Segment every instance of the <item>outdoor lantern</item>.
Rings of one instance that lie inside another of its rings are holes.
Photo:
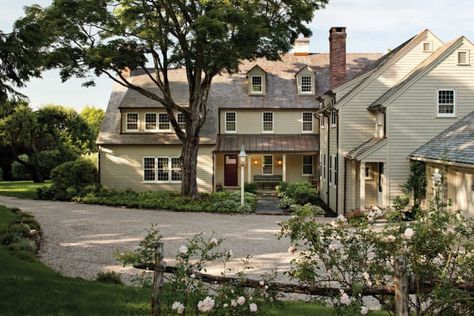
[[[282,159],[278,159],[277,161],[277,165],[280,166],[282,166],[283,162]]]
[[[241,167],[241,178],[240,176],[241,182],[240,180],[241,188],[241,206],[243,206],[245,201],[244,200],[244,168],[246,163],[247,157],[244,147],[243,143],[239,155],[239,159]]]
[[[257,161],[259,160],[255,158],[254,160],[253,158],[253,164],[254,166],[258,166],[259,161]]]

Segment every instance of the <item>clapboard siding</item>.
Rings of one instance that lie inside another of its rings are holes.
[[[160,191],[167,190],[176,191],[180,190],[181,185],[178,183],[145,183],[143,180],[143,157],[179,157],[181,153],[181,146],[173,145],[158,145],[146,146],[134,145],[130,146],[124,145],[119,146],[105,146],[100,148],[100,174],[101,184],[108,188],[120,190],[125,190],[130,189],[136,191]],[[212,191],[212,146],[201,145],[199,151],[198,159],[197,182],[199,191]]]
[[[389,116],[388,129],[389,136],[390,164],[389,176],[390,186],[390,200],[402,193],[400,187],[407,179],[409,172],[408,155],[461,118],[474,110],[474,66],[457,66],[457,49],[434,68],[413,84],[399,96],[388,105]],[[456,117],[437,117],[437,89],[456,89]],[[473,46],[466,39],[459,49],[469,49],[472,56]],[[471,62],[474,60],[471,55]]]

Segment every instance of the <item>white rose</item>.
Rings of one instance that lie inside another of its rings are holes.
[[[349,296],[345,293],[342,293],[340,300],[341,304],[348,305],[349,305],[351,301]]]
[[[396,237],[392,235],[388,235],[390,236],[387,236],[387,241],[392,242],[394,242],[396,239]]]
[[[407,239],[411,239],[415,234],[415,231],[411,228],[407,228],[404,233],[404,237]]]
[[[189,276],[193,279],[195,279],[196,275],[194,273]]]
[[[231,305],[232,307],[236,307],[237,305],[237,301],[235,300],[231,300]]]
[[[179,252],[182,254],[186,254],[188,251],[188,249],[186,245],[181,245],[179,248]]]
[[[361,309],[361,314],[366,315],[368,312],[369,311],[367,307],[366,306],[362,306]]]
[[[257,304],[253,303],[249,305],[250,311],[251,312],[255,313],[256,311],[257,313]]]
[[[199,311],[203,312],[207,312],[211,311],[215,304],[215,302],[211,297],[207,296],[203,301],[199,301],[197,305]]]
[[[185,306],[182,304],[181,303],[177,309],[178,314],[183,314],[185,309]]]
[[[218,243],[219,243],[217,239],[213,237],[210,241],[210,243],[214,245],[218,245]]]
[[[228,306],[228,304],[226,303],[222,305],[224,306],[222,307],[227,308]]]
[[[270,289],[269,288],[266,284],[264,288],[266,289],[264,290],[266,290]]]
[[[260,286],[264,286],[265,284],[265,283],[262,279],[259,283]]]
[[[241,296],[237,299],[237,303],[240,305],[243,305],[245,302],[245,298],[242,296]]]
[[[175,310],[179,308],[177,307],[179,307],[181,303],[179,302],[174,302],[172,305],[172,310]]]
[[[364,271],[363,276],[365,280],[370,280],[370,275],[366,272],[365,273]]]

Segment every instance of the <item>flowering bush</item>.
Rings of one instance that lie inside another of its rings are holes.
[[[443,198],[440,198],[442,184],[440,179],[435,188],[436,194],[430,210],[418,212],[416,220],[412,222],[393,222],[381,227],[374,225],[373,219],[384,214],[369,213],[364,220],[359,216],[357,221],[348,222],[342,215],[330,224],[319,224],[311,214],[301,213],[282,224],[282,236],[288,236],[293,243],[289,251],[295,255],[290,276],[306,286],[341,288],[341,292],[331,295],[334,305],[339,315],[365,314],[369,311],[362,299],[367,289],[376,287],[389,288],[393,286],[394,262],[397,257],[405,257],[407,264],[407,272],[411,283],[410,310],[418,315],[427,314],[446,314],[463,315],[474,314],[474,292],[462,286],[474,282],[474,223],[472,219],[464,218],[460,212],[450,212]],[[393,311],[393,296],[385,295],[373,295],[385,310]]]
[[[178,249],[178,253],[175,258],[174,273],[166,276],[167,290],[163,295],[173,299],[168,305],[164,299],[161,308],[162,314],[167,315],[252,315],[261,313],[262,307],[276,300],[276,293],[268,287],[268,283],[273,276],[264,276],[260,282],[258,289],[249,289],[241,286],[241,282],[245,276],[245,270],[249,268],[246,261],[243,271],[237,272],[234,282],[222,284],[212,284],[206,283],[201,279],[202,273],[206,273],[208,265],[222,264],[223,270],[222,276],[225,276],[225,272],[235,272],[226,266],[232,256],[232,251],[222,248],[223,240],[213,236],[206,238],[201,234],[197,234],[183,244]],[[138,248],[132,252],[115,255],[123,264],[133,264],[147,267],[152,270],[154,263],[154,252],[161,237],[153,226]]]

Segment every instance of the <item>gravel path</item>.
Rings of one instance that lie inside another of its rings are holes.
[[[37,201],[0,196],[0,204],[10,207],[17,207],[26,212],[33,214],[42,226],[45,242],[40,254],[41,259],[54,269],[65,275],[93,279],[100,270],[112,270],[124,273],[125,279],[129,279],[130,275],[136,273],[134,269],[122,267],[113,257],[113,251],[120,250],[133,249],[144,236],[152,223],[156,223],[163,237],[166,261],[171,262],[184,240],[199,232],[209,235],[215,232],[218,236],[226,239],[224,245],[233,252],[233,263],[236,268],[241,266],[240,260],[248,255],[252,255],[252,273],[259,275],[276,268],[280,271],[287,270],[291,258],[287,252],[289,244],[288,239],[277,240],[276,235],[279,231],[278,223],[289,218],[284,216],[240,215],[222,215],[202,213],[186,213],[163,211],[129,209],[92,205],[87,205],[65,202]],[[209,271],[217,273],[221,267],[211,267]]]

